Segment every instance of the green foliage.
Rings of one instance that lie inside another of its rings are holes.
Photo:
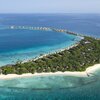
[[[61,72],[68,71],[84,71],[88,66],[98,63],[100,63],[100,40],[95,39],[90,37],[84,37],[84,39],[80,41],[79,45],[68,50],[66,50],[62,52],[54,54],[49,55],[45,57],[39,59],[35,61],[31,61],[26,63],[17,62],[17,64],[16,65],[1,67],[2,73],[5,74],[10,74],[14,73],[18,74],[27,73],[32,73],[39,72],[37,73],[46,72],[50,72],[63,71]]]

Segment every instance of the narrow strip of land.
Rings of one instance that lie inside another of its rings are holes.
[[[80,41],[79,42],[77,45],[72,47],[68,49],[67,48],[63,50],[60,51],[62,52],[57,52],[53,54],[50,54],[45,56],[39,57],[40,58],[34,60],[33,58],[31,61],[25,62],[23,63],[19,61],[20,62],[18,62],[14,65],[10,65],[4,66],[0,68],[1,72],[1,73],[6,74],[17,74],[30,73],[34,74],[35,73],[43,73],[54,72],[52,73],[60,71],[62,72],[71,71],[85,71],[88,67],[93,65],[96,64],[100,64],[100,39],[96,39],[91,37],[84,36],[84,38]]]
[[[68,72],[70,71],[63,72],[59,72],[51,73],[53,72],[45,73],[37,73],[31,74],[33,73],[28,73],[20,75],[14,74],[3,75],[3,74],[0,75],[0,79],[8,79],[21,78],[29,77],[42,76],[57,76],[61,75],[66,76],[70,76],[83,77],[90,77],[94,75],[93,73],[95,73],[95,71],[100,70],[100,64],[96,64],[96,65],[90,67],[85,70],[87,71],[81,72],[76,71],[74,72]]]

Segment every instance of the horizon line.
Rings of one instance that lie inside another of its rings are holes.
[[[86,12],[76,12],[68,13],[70,12],[66,13],[61,13],[63,12],[59,13],[61,12],[57,13],[53,13],[55,12],[50,13],[44,12],[46,13],[34,12],[33,13],[27,12],[25,13],[21,12],[17,13],[19,12],[7,12],[9,13],[3,12],[5,13],[0,13],[1,14],[100,14],[98,11],[98,13],[96,12],[88,12],[90,13]]]

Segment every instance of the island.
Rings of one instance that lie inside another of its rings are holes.
[[[64,32],[67,34],[71,34],[84,37],[84,38],[79,41],[78,43],[73,46],[52,54],[44,55],[41,54],[39,58],[37,59],[33,59],[29,61],[22,63],[24,62],[19,61],[14,65],[8,65],[0,67],[0,72],[5,75],[10,74],[16,74],[20,75],[26,73],[32,73],[30,74],[39,73],[55,72],[62,71],[60,72],[73,71],[71,72],[78,71],[85,71],[89,66],[93,66],[95,64],[100,64],[100,39],[97,39],[89,36],[85,36],[68,31],[55,29],[52,29],[53,31]],[[48,29],[51,30],[51,28],[37,28],[39,29],[48,30]],[[14,29],[13,25],[12,27],[11,25],[11,29]],[[26,27],[21,27],[24,28]],[[30,28],[33,29],[35,28]],[[37,29],[36,27],[35,29]]]

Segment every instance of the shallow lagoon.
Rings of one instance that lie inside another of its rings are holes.
[[[46,54],[51,53],[70,46],[74,44],[80,40],[80,38],[76,36],[67,34],[65,33],[56,32],[52,31],[33,30],[17,29],[0,29],[0,66],[6,65],[9,64],[13,64],[20,60],[20,61],[29,60],[36,57],[40,56],[40,54]]]
[[[29,100],[81,100],[99,100],[100,98],[100,77],[100,69],[94,72],[93,75],[92,75],[85,77],[67,76],[63,75],[53,76],[43,76],[45,77],[39,76],[24,78],[20,78],[4,80],[0,80],[0,100],[10,99],[11,100],[22,100],[20,99]]]

